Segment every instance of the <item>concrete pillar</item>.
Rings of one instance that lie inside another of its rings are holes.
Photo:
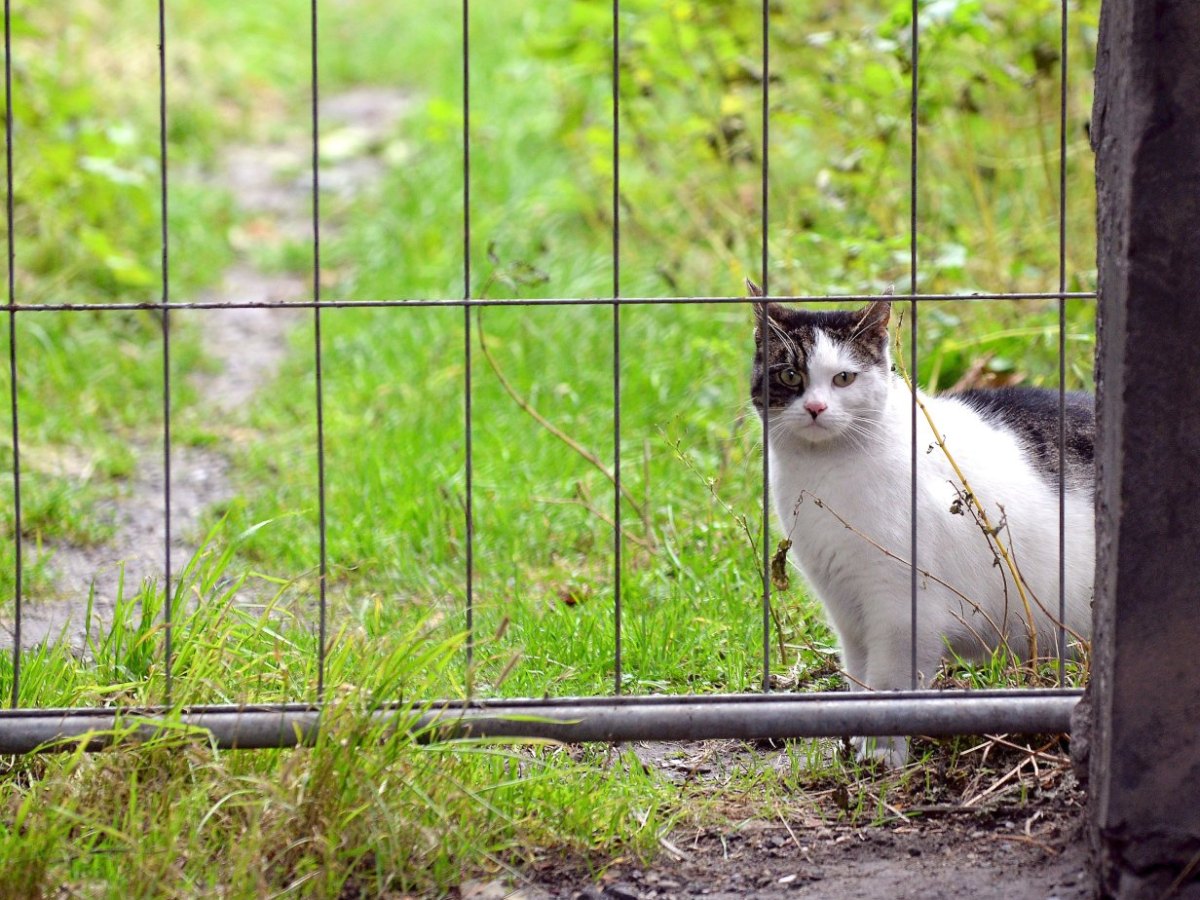
[[[1099,896],[1125,898],[1200,897],[1200,0],[1105,0],[1102,7],[1092,138],[1097,153],[1099,301],[1097,554],[1089,827]]]

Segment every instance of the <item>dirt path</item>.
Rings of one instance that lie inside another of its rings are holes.
[[[870,781],[849,787],[850,794],[863,791],[867,801],[857,823],[830,798],[834,790],[799,792],[765,815],[756,791],[728,790],[739,771],[786,772],[789,766],[783,753],[727,740],[695,743],[648,743],[633,746],[641,762],[702,795],[705,784],[718,789],[722,824],[680,825],[661,841],[658,856],[645,864],[624,856],[592,870],[578,860],[547,855],[514,878],[471,881],[459,887],[460,900],[671,900],[701,896],[715,900],[806,898],[872,900],[959,900],[964,897],[1015,900],[1084,900],[1091,896],[1086,847],[1082,832],[1084,795],[1067,769],[1044,770],[1041,778],[1024,778],[985,802],[963,802],[962,797],[946,796],[946,802],[922,804],[916,797],[895,801],[908,807],[909,819],[895,807],[879,810]],[[856,807],[853,795],[844,801],[849,810]]]
[[[674,834],[671,847],[649,866],[621,861],[595,880],[583,873],[564,872],[550,860],[516,896],[531,900],[659,900],[703,896],[716,900],[806,898],[872,900],[958,900],[963,897],[1014,900],[1082,900],[1091,896],[1084,845],[1080,837],[1078,806],[1069,814],[1057,803],[1002,807],[982,815],[953,815],[919,819],[905,825],[858,827],[833,822],[750,819],[726,828],[695,829]]]
[[[47,640],[67,639],[77,650],[85,645],[84,620],[89,591],[94,589],[94,626],[110,620],[123,576],[126,597],[147,580],[161,580],[164,567],[164,475],[161,442],[150,439],[135,446],[135,475],[124,487],[119,498],[96,511],[114,528],[112,538],[99,546],[81,546],[58,542],[46,543],[54,597],[25,601],[22,618],[22,645],[28,647]],[[310,313],[284,309],[231,309],[188,314],[198,316],[205,355],[219,363],[217,371],[187,374],[213,418],[240,425],[256,392],[271,381],[289,350],[289,332]],[[224,155],[212,184],[233,194],[246,224],[243,251],[251,249],[255,234],[266,240],[311,240],[310,136],[301,134],[288,143],[232,147]],[[406,93],[385,88],[358,88],[322,100],[322,188],[336,200],[347,202],[376,184],[387,170],[386,156],[397,152],[394,128],[412,102]],[[176,575],[197,549],[198,531],[205,509],[234,497],[229,460],[219,449],[172,445],[172,566]],[[270,273],[257,268],[247,252],[202,299],[217,302],[299,299],[311,297],[311,278],[304,275]],[[12,648],[13,622],[0,622],[0,648]],[[323,236],[332,234],[332,223],[322,221]]]

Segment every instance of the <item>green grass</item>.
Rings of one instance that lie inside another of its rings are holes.
[[[476,686],[505,693],[584,693],[610,689],[613,675],[612,489],[604,474],[522,411],[500,380],[608,467],[612,458],[612,312],[607,307],[488,309],[472,319],[476,625],[484,646]],[[623,664],[628,690],[751,689],[761,670],[759,463],[756,428],[744,419],[750,328],[744,307],[636,307],[621,311],[622,471],[624,485]],[[465,572],[462,312],[417,309],[331,310],[323,316],[330,557],[337,620],[364,621],[382,653],[411,617],[434,613],[450,635],[465,627]],[[611,292],[611,109],[604,4],[482,6],[472,19],[472,296],[605,296]],[[743,4],[719,3],[706,10],[632,3],[622,6],[622,293],[628,296],[734,295],[759,266],[759,91],[748,62],[758,47],[757,20]],[[849,9],[775,16],[772,157],[772,287],[778,292],[879,290],[908,285],[904,21]],[[963,2],[960,15],[928,24],[929,67],[923,87],[922,288],[935,291],[1044,290],[1057,285],[1056,113],[1049,99],[1057,83],[1039,64],[1058,21],[1050,4],[1008,16]],[[414,155],[374,193],[339,211],[343,228],[325,258],[341,276],[336,295],[361,298],[456,297],[462,294],[459,20],[452,4],[402,26],[436,60],[420,72],[388,70],[426,92],[402,132]],[[239,528],[269,520],[247,547],[253,565],[281,577],[311,580],[316,558],[311,332],[299,333],[295,358],[255,413],[262,439],[239,456],[248,492],[228,513]],[[927,385],[952,386],[978,360],[992,376],[1057,384],[1057,308],[1053,303],[927,306],[921,319],[921,375]],[[778,599],[791,649],[778,666],[819,666],[830,641],[809,601],[797,590]],[[1072,152],[1068,176],[1071,286],[1088,287],[1091,203],[1086,158]],[[1091,304],[1068,304],[1068,383],[1090,384]],[[372,39],[354,36],[355,63],[374,56]],[[843,73],[864,67],[875,75],[858,84]],[[1076,78],[1074,117],[1087,101]],[[969,103],[959,94],[962,84],[983,96]],[[968,146],[990,161],[963,158]]]
[[[501,871],[556,853],[599,864],[614,850],[646,855],[673,819],[667,785],[621,753],[599,766],[599,750],[578,754],[551,745],[519,751],[489,742],[421,743],[406,725],[421,707],[399,712],[390,724],[371,717],[381,700],[429,696],[460,649],[459,642],[437,643],[420,627],[397,640],[392,654],[361,666],[367,648],[360,632],[344,632],[327,660],[334,690],[316,746],[301,750],[222,752],[176,723],[151,740],[128,741],[133,725],[116,729],[116,747],[91,756],[77,751],[5,760],[0,783],[0,896],[38,896],[68,884],[97,896],[192,896],[213,891],[242,897],[295,889],[305,896],[443,890],[472,872]],[[230,579],[230,556],[208,546],[184,573],[175,602],[196,601],[177,621],[175,691],[195,703],[305,696],[314,674],[315,642],[303,629],[289,628],[287,613],[270,602],[255,611],[232,600],[240,579]],[[120,601],[112,628],[95,629],[88,666],[62,645],[44,646],[26,656],[21,700],[30,704],[147,704],[162,699],[162,593],[149,588]],[[12,690],[11,657],[0,660],[0,690]],[[595,802],[576,803],[580,790]]]
[[[316,898],[394,892],[442,896],[470,876],[497,877],[529,865],[551,864],[599,875],[615,857],[649,858],[674,827],[741,822],[749,818],[887,824],[932,804],[964,800],[984,790],[1021,758],[997,744],[981,760],[977,738],[918,743],[916,764],[892,774],[846,761],[828,741],[790,741],[764,766],[758,749],[730,741],[722,752],[720,781],[693,779],[680,786],[628,750],[534,744],[521,748],[492,741],[428,742],[408,727],[423,705],[415,698],[384,721],[372,716],[385,701],[432,696],[456,664],[462,640],[434,641],[429,621],[394,636],[393,651],[380,657],[363,627],[343,630],[326,661],[332,690],[315,746],[289,750],[222,751],[171,716],[155,736],[135,735],[136,719],[104,735],[113,745],[91,756],[66,744],[59,753],[4,758],[0,776],[0,896],[42,896],[65,887],[94,896],[192,896],[213,891],[237,898],[291,891]],[[241,540],[217,533],[191,563],[177,585],[174,689],[178,704],[282,700],[311,695],[315,649],[312,633],[289,625],[292,610],[277,596],[254,609],[234,598],[243,583],[230,567]],[[162,594],[150,586],[121,599],[111,626],[93,629],[86,663],[63,645],[43,645],[24,659],[21,702],[49,705],[154,705],[164,696]],[[12,690],[11,657],[0,656],[0,692]],[[1061,769],[1043,764],[1039,784],[1061,777]],[[1017,779],[1004,790],[1009,799],[1026,784]]]
[[[0,893],[31,893],[36,885],[143,883],[180,895],[243,883],[245,893],[447,888],[461,875],[526,860],[531,847],[601,860],[623,849],[644,854],[681,808],[704,809],[617,756],[618,775],[558,748],[453,750],[369,734],[364,712],[379,697],[593,694],[613,690],[614,590],[611,482],[524,411],[503,384],[606,466],[613,464],[612,307],[491,308],[471,317],[476,668],[466,671],[464,364],[462,309],[335,309],[322,314],[331,620],[327,682],[345,716],[314,751],[223,754],[174,734],[157,747],[17,762],[0,782],[3,852],[18,860]],[[410,90],[414,109],[395,129],[409,154],[362,197],[324,199],[327,298],[608,297],[613,293],[610,8],[603,1],[475,3],[471,16],[471,285],[463,285],[460,4],[446,0],[359,0],[321,6],[321,95],[365,83]],[[622,687],[629,692],[755,690],[761,677],[761,466],[756,423],[746,413],[752,318],[744,306],[644,306],[621,310]],[[23,303],[153,300],[159,298],[157,32],[143,5],[126,0],[61,9],[15,3],[16,299]],[[738,295],[745,275],[761,279],[759,4],[628,1],[621,4],[621,293],[628,297]],[[789,3],[772,14],[769,276],[775,294],[909,290],[908,5]],[[932,3],[923,14],[919,207],[919,288],[924,291],[1044,291],[1058,288],[1056,3]],[[211,539],[179,589],[192,611],[176,632],[176,699],[190,703],[310,698],[315,690],[316,467],[311,323],[297,327],[292,354],[234,431],[195,396],[186,375],[207,365],[191,316],[177,315],[172,340],[176,437],[221,448],[232,461],[238,496],[205,516]],[[161,324],[152,314],[25,313],[17,318],[27,591],[48,594],[44,541],[103,542],[103,503],[118,495],[161,433]],[[308,4],[177,0],[168,11],[171,298],[194,299],[236,255],[241,222],[233,198],[211,183],[223,146],[308,135]],[[922,306],[918,373],[927,387],[950,387],[966,375],[1057,385],[1057,304],[1003,302]],[[83,663],[58,646],[26,650],[20,699],[34,705],[156,702],[163,694],[161,598],[149,588],[130,597]],[[1094,288],[1094,195],[1085,133],[1097,3],[1072,10],[1066,274],[1068,289]],[[833,687],[831,637],[798,579],[777,596],[771,668],[811,688]],[[1090,387],[1094,326],[1090,302],[1067,303],[1067,385]],[[12,595],[12,478],[0,476],[0,594]],[[311,247],[295,242],[251,254],[272,268],[309,272]],[[796,790],[825,778],[823,746],[798,748]],[[980,686],[1007,678],[999,664],[958,676]],[[232,602],[249,588],[259,606]],[[0,659],[0,695],[12,677]]]

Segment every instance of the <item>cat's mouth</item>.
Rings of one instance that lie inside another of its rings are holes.
[[[794,407],[785,407],[778,410],[772,407],[769,427],[771,434],[787,440],[793,440],[809,444],[819,444],[835,439],[841,431],[833,420],[823,415],[814,418],[806,412],[802,415],[797,415]]]
[[[829,421],[820,418],[807,421],[802,420],[793,425],[794,430],[804,439],[812,443],[820,443],[835,437],[837,432],[831,427]]]

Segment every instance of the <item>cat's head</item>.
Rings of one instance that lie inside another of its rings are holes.
[[[754,361],[751,380],[751,398],[761,418],[763,411],[764,386],[769,376],[770,426],[771,438],[795,439],[812,445],[844,439],[856,444],[871,436],[887,398],[891,369],[888,326],[891,302],[880,300],[856,311],[807,311],[771,303],[754,305],[756,320]],[[762,296],[761,290],[748,280],[751,296]],[[770,359],[763,358],[765,342]]]

